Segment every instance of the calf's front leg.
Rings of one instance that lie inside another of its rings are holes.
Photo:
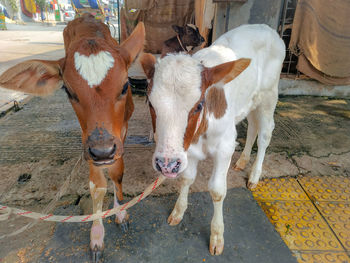
[[[214,211],[213,217],[211,223],[211,230],[209,250],[212,255],[219,255],[223,252],[224,246],[224,238],[223,233],[224,233],[223,210],[223,202],[226,195],[227,190],[227,186],[226,179],[228,170],[230,166],[232,156],[234,147],[234,142],[230,143],[229,144],[227,140],[219,146],[217,151],[214,155],[214,163],[213,172],[208,184],[208,188],[213,201]]]
[[[122,183],[124,167],[124,162],[122,157],[121,156],[109,169],[109,175],[112,180],[113,180],[114,188],[114,208],[121,206],[120,202],[123,201]],[[126,232],[128,229],[128,223],[129,215],[128,215],[126,210],[124,210],[116,213],[116,215],[115,222],[120,225],[123,232]]]
[[[96,167],[92,164],[90,164],[90,183],[89,181],[90,190],[93,206],[93,214],[102,212],[103,205],[103,201],[107,188],[106,180],[102,171],[102,169]],[[98,262],[102,257],[102,252],[104,248],[104,227],[102,222],[102,218],[97,220],[94,220],[92,226],[90,234],[90,247],[92,262]]]
[[[168,218],[168,224],[172,226],[176,225],[180,223],[187,208],[188,202],[188,195],[189,189],[196,177],[197,171],[198,159],[188,158],[188,165],[186,169],[184,171],[181,179],[180,193],[174,208],[171,214]]]

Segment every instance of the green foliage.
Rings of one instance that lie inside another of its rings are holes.
[[[7,2],[12,9],[14,13],[18,12],[18,8],[16,2],[16,0],[5,0],[5,2]]]
[[[35,0],[36,4],[40,7],[39,8],[44,10],[46,7],[46,1],[44,0]]]

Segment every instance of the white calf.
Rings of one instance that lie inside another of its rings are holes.
[[[269,144],[274,126],[273,114],[278,98],[278,85],[282,63],[285,55],[285,47],[283,42],[275,31],[265,25],[243,25],[223,35],[209,47],[201,50],[192,56],[183,54],[169,55],[157,61],[151,54],[144,54],[140,61],[150,82],[148,94],[153,124],[157,137],[156,149],[153,158],[153,166],[167,177],[176,178],[180,172],[183,172],[182,184],[179,197],[168,221],[170,225],[175,225],[180,222],[187,207],[188,189],[196,178],[198,161],[205,159],[208,153],[214,160],[212,175],[209,181],[209,189],[214,205],[214,214],[211,224],[210,253],[218,255],[222,253],[224,245],[223,233],[224,229],[222,210],[223,201],[226,194],[226,178],[235,146],[237,134],[235,125],[247,117],[249,123],[246,144],[244,150],[235,167],[237,169],[243,169],[249,160],[253,144],[258,134],[258,152],[248,182],[248,187],[252,188],[256,186],[261,175],[262,165],[266,149]]]

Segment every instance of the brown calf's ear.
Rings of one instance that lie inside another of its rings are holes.
[[[204,75],[208,84],[208,87],[218,82],[223,81],[223,83],[227,83],[234,79],[235,78],[248,67],[252,59],[242,58],[235,61],[228,62],[226,63],[220,64],[214,67],[205,69]]]
[[[128,66],[128,68],[137,56],[143,49],[144,44],[145,40],[145,28],[143,22],[139,22],[135,29],[134,29],[132,33],[120,46],[124,51],[121,54],[124,58]]]
[[[63,64],[63,59],[57,61],[37,60],[29,60],[18,64],[9,69],[3,73],[0,77],[0,87],[1,87],[35,95],[47,95],[51,93],[55,90],[63,86],[63,81],[60,72],[60,64]]]
[[[140,59],[140,62],[148,80],[152,79],[154,74],[156,59],[152,54],[148,53],[143,53]]]
[[[172,29],[178,34],[183,34],[183,28],[179,26],[175,25],[172,25]]]

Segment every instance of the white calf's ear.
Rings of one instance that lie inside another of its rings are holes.
[[[60,65],[64,64],[64,59],[56,61],[40,60],[29,60],[18,64],[12,67],[3,73],[0,77],[0,87],[1,87],[35,95],[46,95],[51,93],[55,90],[63,86],[63,81],[60,72]]]
[[[156,57],[149,53],[143,53],[140,58],[140,62],[148,80],[152,79],[154,74],[155,69]]]
[[[205,77],[208,84],[208,87],[218,82],[222,81],[223,83],[227,83],[231,81],[235,78],[246,69],[249,65],[252,59],[242,58],[235,61],[233,61],[221,64],[211,68],[205,68],[203,73]]]

